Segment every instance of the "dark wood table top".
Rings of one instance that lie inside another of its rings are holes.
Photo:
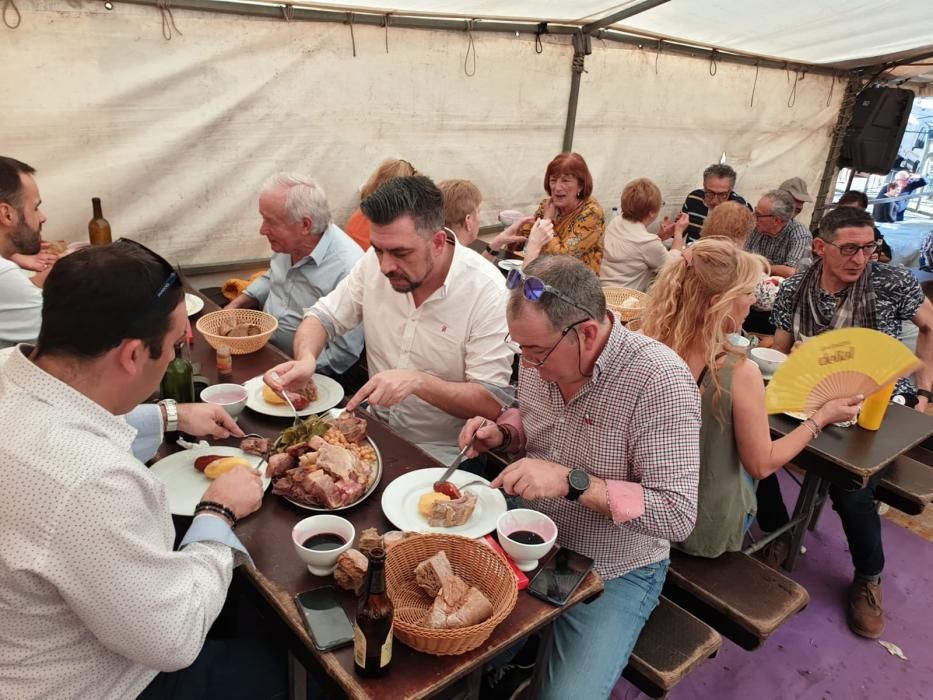
[[[804,467],[808,466],[806,456],[820,461],[828,468],[848,472],[851,477],[864,481],[888,465],[899,456],[930,439],[933,434],[933,417],[903,406],[890,404],[879,431],[868,431],[856,425],[848,428],[829,426],[809,444],[804,453],[793,461]],[[800,425],[799,421],[782,414],[768,416],[772,435],[782,437]]]
[[[478,649],[458,656],[431,656],[416,652],[398,642],[394,647],[392,671],[382,679],[361,679],[353,671],[352,647],[324,653],[315,650],[294,602],[295,593],[333,584],[333,578],[313,576],[295,554],[291,539],[291,530],[298,521],[314,514],[267,492],[261,509],[238,525],[236,533],[252,555],[254,566],[245,566],[245,573],[303,647],[340,686],[348,696],[356,698],[426,698],[442,690],[520,640],[554,620],[568,607],[599,595],[604,583],[596,573],[590,573],[564,608],[557,608],[521,591],[512,613],[496,628],[488,641]],[[383,461],[383,477],[373,494],[360,504],[340,513],[352,522],[358,532],[367,527],[376,527],[381,533],[394,528],[380,509],[382,492],[393,479],[406,472],[439,465],[434,459],[395,433],[378,419],[370,417],[368,433],[379,448]],[[270,345],[255,353],[233,357],[234,381],[241,382],[260,374],[288,357]],[[268,417],[246,409],[238,420],[244,432],[273,436],[291,424],[291,420]],[[201,363],[200,373],[212,382],[216,381],[216,354],[196,331],[191,360]],[[351,592],[339,591],[339,597],[351,620],[355,617],[356,598]],[[216,308],[207,300],[205,312]]]

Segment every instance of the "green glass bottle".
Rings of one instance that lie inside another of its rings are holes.
[[[168,365],[161,383],[161,395],[163,399],[173,399],[179,403],[190,403],[194,401],[193,367],[187,355],[187,344],[183,341],[175,345],[175,357]]]

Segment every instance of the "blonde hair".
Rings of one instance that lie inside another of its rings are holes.
[[[464,224],[467,216],[476,212],[481,204],[482,196],[477,186],[469,180],[452,179],[436,183],[444,198],[444,212],[445,226],[454,229],[461,228]]]
[[[625,220],[636,222],[642,222],[647,216],[660,210],[663,202],[662,194],[658,186],[651,180],[647,178],[639,178],[626,184],[621,194],[620,202],[622,215]]]
[[[728,342],[725,324],[739,296],[753,292],[765,268],[765,259],[741,250],[724,238],[708,238],[700,240],[664,266],[652,288],[649,305],[642,324],[643,333],[667,345],[684,360],[692,348],[702,348],[705,366],[709,369],[716,389],[716,401],[720,397],[722,389],[717,372],[717,358],[724,352],[741,353]]]
[[[418,175],[419,173],[412,164],[405,160],[397,159],[388,159],[381,163],[362,187],[360,191],[360,197],[361,201],[365,199],[375,192],[379,187],[389,180],[396,177],[404,177]]]
[[[729,238],[737,247],[743,247],[748,237],[754,229],[756,223],[753,213],[744,205],[737,202],[724,202],[710,211],[706,218],[700,234],[700,238],[719,237]]]

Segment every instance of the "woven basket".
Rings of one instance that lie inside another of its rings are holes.
[[[278,321],[274,316],[260,311],[248,309],[225,309],[206,314],[197,320],[196,327],[211,347],[215,349],[224,344],[230,348],[231,354],[240,355],[255,352],[265,346],[278,326]],[[250,323],[259,326],[262,332],[256,335],[244,337],[229,337],[217,334],[218,329],[224,326],[237,325],[241,323]]]
[[[398,640],[417,651],[434,655],[458,655],[477,648],[487,640],[497,625],[511,613],[517,600],[517,586],[513,573],[503,559],[491,549],[481,542],[458,536],[442,534],[426,534],[407,539],[394,546],[388,554],[386,566],[387,589],[395,609],[394,634]],[[455,573],[470,585],[480,590],[492,603],[493,615],[481,624],[455,629],[431,629],[420,626],[417,622],[427,613],[433,602],[416,584],[414,570],[421,563],[441,550],[445,551]]]
[[[625,324],[627,329],[634,332],[640,330],[642,325],[642,321],[639,317],[630,321]]]
[[[646,308],[649,298],[647,294],[633,289],[618,287],[608,287],[603,289],[606,300],[607,306],[620,317],[623,322],[628,322],[634,319],[640,318]],[[622,304],[628,299],[637,299],[639,303],[637,307],[629,308],[623,308]]]

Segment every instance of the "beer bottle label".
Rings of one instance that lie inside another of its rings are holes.
[[[365,668],[366,664],[366,638],[359,625],[355,625],[354,630],[354,659],[356,664],[361,668]]]
[[[392,653],[393,633],[391,628],[381,649],[380,668],[387,666],[390,662],[392,657]]]

